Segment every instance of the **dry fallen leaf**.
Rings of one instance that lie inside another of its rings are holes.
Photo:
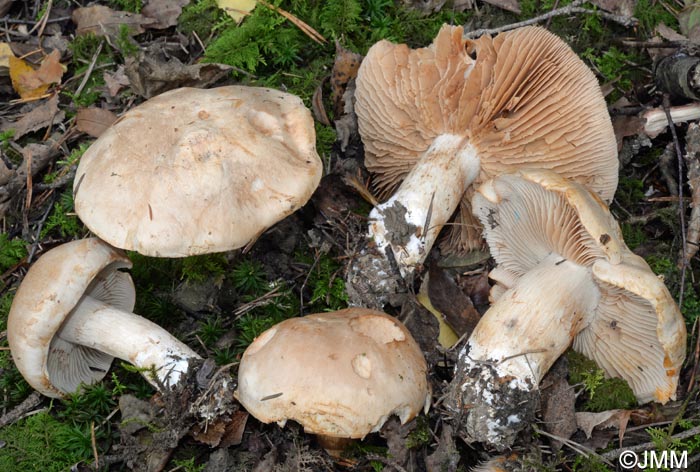
[[[146,6],[141,10],[141,14],[155,21],[147,26],[150,28],[159,29],[164,29],[177,24],[177,20],[181,13],[183,7],[189,3],[189,0],[150,0]]]
[[[616,409],[597,413],[585,412],[576,412],[576,420],[577,426],[585,433],[587,438],[591,437],[594,428],[600,429],[615,428],[619,429],[619,435],[620,441],[623,437],[632,412],[631,410],[624,410]]]
[[[362,55],[347,50],[336,40],[336,56],[331,74],[331,89],[332,95],[334,116],[338,119],[343,113],[344,103],[343,96],[349,81],[356,77],[362,59]]]
[[[85,133],[93,137],[99,137],[118,117],[112,112],[108,110],[96,107],[90,107],[88,108],[80,108],[76,115],[76,128],[80,131]]]
[[[98,36],[118,36],[121,26],[125,25],[129,28],[130,34],[135,35],[145,32],[144,26],[155,23],[155,20],[146,17],[142,15],[129,12],[117,11],[105,6],[96,5],[94,6],[78,8],[73,11],[72,20],[76,25],[76,34],[81,35],[92,33]]]
[[[432,305],[431,300],[428,294],[429,288],[429,276],[426,275],[416,297],[417,301],[433,315],[439,324],[439,328],[438,341],[440,345],[446,348],[450,348],[457,342],[459,338],[453,329],[447,323],[443,314],[441,313]]]
[[[636,3],[636,0],[591,0],[591,3],[605,11],[622,16],[631,17],[634,13]]]
[[[0,67],[9,69],[10,66],[9,61],[10,57],[15,57],[9,44],[5,43],[0,43]]]
[[[13,139],[17,139],[31,132],[50,126],[56,122],[60,122],[64,117],[64,112],[58,110],[58,94],[51,96],[50,99],[37,104],[32,110],[26,113],[18,120],[14,122],[3,122],[0,126],[0,130],[4,131],[10,129],[14,129]]]
[[[37,98],[45,94],[51,84],[60,83],[65,68],[60,63],[60,54],[56,49],[52,53],[45,57],[38,69],[34,69],[25,61],[19,58],[12,56],[9,57],[10,73],[13,89],[24,99],[30,99]]]
[[[217,4],[220,9],[222,9],[232,18],[238,23],[254,9],[257,3],[257,0],[217,0]]]
[[[109,94],[111,98],[117,95],[117,94],[122,88],[131,85],[129,80],[125,73],[125,69],[123,65],[120,65],[115,72],[111,73],[106,70],[103,74],[103,78]]]

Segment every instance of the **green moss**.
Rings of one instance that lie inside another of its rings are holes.
[[[255,260],[251,259],[243,259],[238,261],[230,272],[229,277],[233,286],[242,294],[249,299],[257,298],[270,290],[270,285],[267,279],[267,275],[262,264]]]
[[[11,239],[7,233],[0,233],[0,274],[2,274],[16,264],[27,255],[26,242],[20,238],[15,238]]]
[[[410,449],[423,447],[428,445],[433,441],[433,437],[427,417],[421,415],[417,417],[414,429],[409,433],[406,439],[406,447]]]
[[[623,222],[621,225],[621,229],[624,241],[631,250],[635,249],[647,241],[647,236],[643,228],[639,225]]]
[[[50,235],[54,235],[63,238],[71,238],[81,236],[84,231],[84,228],[74,211],[74,205],[72,189],[66,189],[60,196],[57,202],[54,203],[54,206],[41,231],[41,239],[45,238]]]
[[[663,2],[655,0],[637,0],[633,16],[639,20],[639,26],[641,33],[647,36],[651,34],[656,27],[661,23],[663,23],[672,28],[677,30],[678,24],[677,18],[665,8]]]
[[[181,274],[180,279],[192,282],[202,282],[208,279],[217,278],[222,278],[225,274],[228,263],[223,253],[213,253],[187,257],[179,261],[181,266],[180,270]]]
[[[143,0],[108,0],[111,7],[118,10],[127,11],[135,13],[140,13],[143,6]]]
[[[0,430],[0,439],[6,443],[4,447],[0,449],[0,470],[9,471],[13,470],[27,472],[64,472],[71,469],[75,464],[84,461],[89,463],[92,459],[92,453],[89,429],[72,425],[59,421],[48,412],[41,412]]]
[[[307,264],[311,267],[306,280],[306,286],[311,292],[310,298],[307,302],[309,309],[313,312],[318,312],[333,311],[347,308],[348,298],[345,288],[345,282],[341,272],[342,270],[341,264],[326,253],[321,253],[315,261],[309,254],[297,254],[296,259],[303,263]]]
[[[217,7],[216,0],[197,0],[184,7],[178,21],[178,26],[179,30],[186,34],[196,33],[201,40],[207,40],[216,24],[219,22],[224,14],[222,10]]]
[[[582,384],[587,394],[587,398],[584,406],[585,410],[597,412],[615,409],[630,409],[636,405],[636,398],[626,381],[618,378],[612,378],[606,379],[603,371],[599,369],[595,362],[570,349],[567,354],[567,359],[569,363],[569,379],[571,384]]]

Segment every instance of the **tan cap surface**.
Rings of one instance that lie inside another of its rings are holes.
[[[177,257],[229,250],[244,246],[273,224],[298,209],[308,200],[320,181],[322,165],[315,149],[315,131],[311,114],[298,97],[272,89],[237,86],[226,86],[207,90],[187,88],[172,90],[149,100],[127,112],[96,141],[82,157],[74,182],[75,208],[81,219],[94,233],[114,246],[153,256]]]
[[[365,162],[368,169],[376,174],[375,182],[385,195],[396,187],[437,136],[444,134],[463,136],[474,146],[481,161],[481,175],[475,180],[475,184],[499,174],[525,166],[550,169],[584,184],[606,201],[611,201],[617,184],[618,166],[615,136],[596,77],[561,39],[541,28],[527,27],[472,41],[463,39],[462,28],[444,25],[430,47],[414,50],[382,40],[370,49],[359,70],[356,93],[358,122],[365,149]],[[481,245],[480,230],[468,204],[474,189],[468,189],[460,208],[460,224],[454,227],[450,241],[452,249],[470,249]]]
[[[492,293],[497,298],[551,254],[556,254],[589,270],[601,296],[587,326],[572,332],[574,349],[595,360],[608,375],[623,378],[628,382],[640,402],[656,401],[665,402],[674,398],[681,366],[685,357],[686,333],[684,320],[675,302],[661,280],[655,276],[644,260],[630,251],[624,243],[618,225],[603,202],[580,185],[548,171],[523,170],[515,174],[500,176],[482,185],[473,198],[473,212],[481,218],[486,239],[498,266],[495,276],[499,288]],[[551,291],[556,291],[556,287],[547,287]]]
[[[287,320],[271,328],[259,336],[248,348],[241,359],[236,397],[251,414],[264,423],[292,420],[299,422],[307,432],[335,437],[360,438],[379,429],[390,415],[397,414],[403,423],[412,418],[428,405],[430,394],[427,379],[427,367],[422,352],[405,327],[394,318],[380,312],[358,308],[352,308],[331,313],[315,314]]]
[[[122,251],[112,248],[96,238],[68,242],[49,251],[37,260],[26,275],[15,296],[8,319],[8,339],[15,365],[30,385],[43,394],[52,397],[61,397],[76,390],[81,383],[91,384],[99,380],[107,373],[113,357],[97,350],[67,342],[55,336],[68,316],[85,294],[127,311],[132,311],[135,301],[135,291],[129,275],[116,269],[131,267],[131,263]]]

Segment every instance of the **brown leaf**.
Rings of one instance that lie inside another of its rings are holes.
[[[231,417],[225,416],[220,416],[205,425],[195,425],[191,431],[193,438],[199,442],[206,444],[212,447],[227,447],[240,444],[248,417],[248,413],[244,411],[235,411]]]
[[[336,56],[333,68],[331,74],[331,91],[332,95],[334,116],[338,120],[343,114],[344,102],[343,97],[347,85],[350,80],[356,77],[362,59],[362,55],[347,50],[336,40]]]
[[[142,8],[141,13],[143,15],[154,20],[153,23],[148,24],[148,28],[159,29],[164,29],[177,24],[178,17],[180,16],[183,7],[189,3],[189,0],[150,0],[147,5]]]
[[[594,428],[600,429],[617,428],[619,431],[619,438],[621,442],[623,437],[632,412],[631,410],[611,410],[597,413],[585,412],[576,412],[576,418],[577,426],[585,433],[587,438],[591,437]]]
[[[80,131],[85,133],[93,137],[99,137],[118,117],[112,112],[108,110],[96,107],[91,107],[89,108],[80,108],[76,115],[76,128]]]
[[[54,50],[42,60],[41,66],[37,69],[34,69],[23,60],[9,55],[10,73],[13,87],[20,96],[25,99],[37,98],[46,93],[50,85],[54,83],[60,83],[64,70],[63,66],[60,62],[60,53],[56,50]]]
[[[223,64],[211,63],[185,65],[173,56],[168,60],[160,59],[156,57],[141,53],[138,59],[130,57],[126,60],[125,71],[134,92],[144,97],[149,98],[172,89],[182,87],[197,87],[204,88],[214,83],[230,73],[231,67]]]
[[[108,7],[100,5],[94,5],[94,6],[78,8],[73,11],[72,20],[76,25],[76,33],[80,35],[92,33],[98,36],[118,36],[120,28],[124,25],[128,27],[132,35],[137,35],[145,32],[144,25],[154,24],[154,20],[139,14],[121,11],[116,11]]]
[[[613,118],[612,122],[617,144],[619,150],[622,146],[624,138],[630,136],[636,136],[638,133],[643,132],[644,127],[642,118],[635,115],[618,115]]]
[[[39,102],[32,110],[25,114],[18,120],[14,122],[3,122],[0,126],[0,130],[5,131],[9,129],[14,129],[13,139],[17,139],[31,132],[50,126],[54,123],[63,120],[64,116],[64,112],[58,110],[58,95],[54,95],[48,100]]]
[[[8,12],[12,5],[13,1],[14,0],[0,0],[0,16],[5,16]]]
[[[103,74],[103,78],[105,81],[109,95],[112,97],[116,96],[117,94],[122,88],[130,85],[130,82],[127,76],[126,77],[124,66],[120,65],[116,71],[112,73],[105,71]]]
[[[540,387],[541,395],[541,405],[544,428],[549,433],[560,438],[569,439],[577,428],[575,409],[576,396],[574,390],[568,383],[566,379],[568,367],[565,357],[558,360],[544,378]],[[553,439],[552,446],[555,450],[561,449],[561,442]]]
[[[312,108],[313,114],[316,120],[323,124],[327,126],[331,126],[330,121],[326,113],[325,108],[323,102],[323,87],[328,77],[325,77],[320,84],[316,88],[312,97]]]
[[[445,316],[445,320],[455,331],[458,337],[472,332],[480,318],[480,314],[476,310],[472,302],[457,285],[453,279],[442,269],[435,263],[431,263],[429,270],[428,294],[432,305],[441,313]]]

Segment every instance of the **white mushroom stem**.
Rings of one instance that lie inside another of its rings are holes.
[[[471,335],[467,348],[462,351],[461,356],[468,355],[468,363],[473,366],[483,362],[494,363],[496,373],[503,378],[512,376],[517,379],[521,389],[535,390],[541,379],[555,361],[571,344],[575,335],[588,325],[600,298],[600,293],[590,270],[557,254],[550,254],[538,265],[520,278],[516,285],[503,293],[482,318]]]
[[[654,138],[668,127],[668,119],[663,108],[655,108],[645,112],[642,116],[644,119],[644,131],[650,138]],[[689,104],[670,108],[671,121],[675,124],[700,119],[700,103],[696,102]]]
[[[465,420],[466,434],[469,440],[486,442],[499,448],[511,445],[522,426],[534,420],[534,413],[538,399],[537,385],[549,368],[571,343],[575,335],[588,325],[600,298],[600,292],[595,283],[590,269],[567,260],[557,254],[551,254],[521,277],[514,286],[504,292],[482,318],[473,332],[466,347],[462,350],[449,395],[449,404],[457,411],[470,411]]]
[[[85,296],[75,308],[58,333],[59,337],[71,343],[89,347],[129,362],[140,369],[154,369],[157,381],[151,378],[149,371],[144,371],[145,378],[157,389],[161,385],[168,387],[175,386],[188,369],[191,360],[201,358],[198,354],[158,325],[135,314],[117,309],[90,296]]]
[[[467,187],[476,179],[480,170],[480,160],[474,148],[465,137],[448,134],[438,136],[405,178],[399,188],[390,199],[374,208],[370,214],[370,233],[382,253],[390,245],[403,276],[409,274],[417,264],[422,263],[430,250],[439,232],[457,208]]]

